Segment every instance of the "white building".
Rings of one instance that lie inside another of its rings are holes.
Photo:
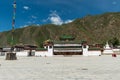
[[[35,53],[37,46],[27,45],[16,45],[14,49],[14,53],[16,53],[16,56],[35,56]]]
[[[81,43],[77,42],[62,42],[58,43],[54,43],[53,47],[54,49],[53,48],[54,55],[82,55],[82,47]]]
[[[95,49],[90,50],[92,49],[87,45],[83,45],[79,42],[68,41],[66,42],[60,42],[60,43],[58,42],[53,44],[52,42],[52,44],[48,44],[43,47],[46,49],[39,50],[35,49],[38,47],[29,45],[25,46],[22,46],[18,45],[20,46],[15,46],[14,52],[16,53],[16,56],[32,56],[45,57],[57,55],[76,55],[91,56],[100,56],[101,54],[102,53],[100,49],[99,50],[97,49],[98,50]]]

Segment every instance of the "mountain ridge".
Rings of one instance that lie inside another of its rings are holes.
[[[83,18],[79,18],[70,23],[61,25],[57,25],[49,24],[39,26],[33,25],[28,26],[23,28],[16,29],[14,32],[14,45],[21,43],[24,44],[34,44],[40,47],[42,47],[43,42],[48,39],[55,40],[59,40],[59,38],[60,36],[65,34],[67,35],[71,35],[75,37],[75,41],[87,41],[87,42],[92,44],[95,43],[106,43],[104,42],[111,40],[109,39],[118,38],[116,39],[120,40],[120,12],[115,12],[117,13],[106,13],[101,15],[97,15],[93,16],[89,15]],[[11,31],[4,31],[6,32],[1,32],[0,35],[1,39],[0,40],[0,45],[1,47],[6,46],[10,46],[11,44],[11,35],[12,37]]]

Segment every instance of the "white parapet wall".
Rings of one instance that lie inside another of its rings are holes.
[[[21,52],[16,52],[16,56],[25,56],[25,57],[29,55],[28,51],[19,51]]]
[[[118,48],[114,49],[113,48],[113,52],[116,54],[120,54],[120,49],[116,49]]]
[[[53,56],[53,46],[48,46],[47,50],[45,51],[35,51],[35,56],[40,56],[41,57],[45,56],[45,57],[49,56]]]
[[[88,56],[100,56],[101,55],[101,51],[88,51]]]
[[[5,52],[0,52],[0,56],[5,56]]]
[[[35,54],[36,57],[42,57],[53,56],[52,54],[51,54],[47,51],[36,51]]]
[[[48,51],[36,51],[35,54],[35,56],[39,57],[43,57],[48,56],[47,53],[48,55]]]
[[[85,45],[82,47],[83,51],[83,56],[100,56],[102,52],[100,51],[102,50],[89,50],[88,51],[89,47],[88,45]]]
[[[110,50],[104,50],[103,53],[104,55],[113,54],[114,53],[112,49],[108,49]]]

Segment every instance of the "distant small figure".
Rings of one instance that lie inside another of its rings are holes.
[[[32,56],[32,50],[30,48],[29,55],[30,56]]]
[[[14,51],[14,47],[11,47],[11,52]]]
[[[112,57],[117,57],[116,54],[112,54]]]

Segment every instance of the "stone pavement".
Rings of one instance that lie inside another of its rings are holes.
[[[70,57],[72,56],[65,57],[61,56],[49,57],[18,57],[18,60],[14,60],[10,61],[9,60],[5,60],[5,57],[0,57],[0,80],[119,80],[120,78],[120,56],[115,57],[117,58],[110,56],[112,55],[104,55],[102,56],[93,56],[91,57],[75,56]]]

